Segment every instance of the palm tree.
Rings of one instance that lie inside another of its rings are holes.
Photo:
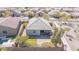
[[[34,16],[34,12],[30,10],[23,13],[30,18],[32,18]]]
[[[49,15],[45,13],[43,14],[43,18],[48,20],[49,19]]]
[[[64,21],[67,21],[71,19],[71,17],[68,13],[64,12],[61,12],[60,16],[61,15],[60,19]]]
[[[23,28],[27,28],[26,27],[28,23],[29,22],[23,22]]]
[[[5,10],[5,17],[11,16],[11,12],[10,8],[5,8],[8,10]]]
[[[26,45],[25,42],[28,38],[28,36],[17,36],[15,43],[16,43],[15,46],[18,47],[23,47],[21,46]]]
[[[55,36],[51,38],[51,42],[54,43],[55,47],[56,46],[58,45],[56,44],[61,42],[61,37],[62,31],[59,29],[55,28],[54,35]]]

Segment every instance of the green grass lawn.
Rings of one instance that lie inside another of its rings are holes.
[[[16,38],[16,42],[18,42],[21,48],[22,47],[34,47],[38,44],[37,43],[36,39],[32,37],[32,38],[27,37],[29,36],[19,36]]]
[[[29,39],[25,41],[26,45],[30,47],[34,47],[38,44],[37,43],[36,39]]]

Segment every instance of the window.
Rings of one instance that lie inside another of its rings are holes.
[[[33,33],[36,33],[35,29],[34,31],[33,29]]]
[[[4,34],[7,34],[7,31],[3,31]]]
[[[44,30],[41,30],[42,33],[44,33]]]

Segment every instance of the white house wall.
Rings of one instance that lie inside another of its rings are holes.
[[[35,32],[32,31],[34,30],[26,30],[26,33],[29,35],[40,35],[40,30],[35,30]]]
[[[64,50],[69,51],[73,51],[71,49],[64,36],[61,38],[61,39],[64,45]]]

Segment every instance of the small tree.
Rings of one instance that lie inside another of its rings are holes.
[[[10,8],[5,8],[8,10],[5,10],[5,17],[11,16],[11,13]]]
[[[62,34],[60,29],[55,28],[57,29],[54,31],[54,37],[51,38],[51,42],[54,43],[55,46],[57,46],[57,43],[61,42],[61,34]]]
[[[55,38],[54,37],[51,41],[55,46],[56,48],[57,44],[58,42],[59,44],[59,39]]]
[[[28,23],[29,22],[23,22],[23,27],[26,28],[26,27]]]
[[[34,12],[29,10],[30,11],[26,11],[24,14],[30,18],[32,18],[34,16]]]
[[[48,20],[49,19],[49,15],[45,13],[43,14],[43,18]]]
[[[25,42],[28,38],[27,36],[17,36],[16,41],[17,45],[19,45],[21,47],[24,45],[26,45]],[[17,47],[19,46],[15,46]]]
[[[53,29],[55,30],[53,34],[55,37],[57,32],[58,32],[58,28],[56,27]]]
[[[60,19],[64,21],[67,21],[71,19],[71,16],[65,12],[66,13],[62,12],[61,11],[61,15]]]

